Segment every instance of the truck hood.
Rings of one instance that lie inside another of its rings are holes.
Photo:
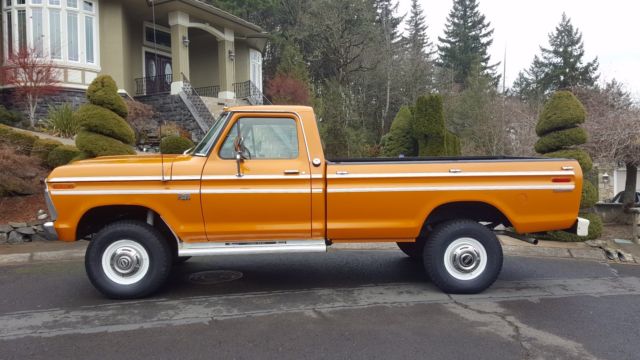
[[[151,154],[149,155],[113,156],[108,156],[85,160],[77,161],[67,165],[55,168],[48,177],[46,181],[72,181],[77,178],[93,178],[99,181],[98,178],[104,178],[106,182],[112,177],[115,181],[119,178],[143,177],[152,180],[162,177],[162,169],[164,166],[164,176],[171,177],[171,172],[172,164],[177,161],[188,161],[193,157],[190,155],[167,155]]]

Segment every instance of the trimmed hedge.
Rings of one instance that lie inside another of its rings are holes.
[[[134,149],[130,146],[123,143],[118,140],[99,134],[82,130],[76,136],[76,144],[79,149],[88,155],[94,157],[103,156],[128,154],[129,155],[134,155],[135,153]]]
[[[555,158],[560,158],[575,159],[580,165],[584,174],[592,170],[593,164],[591,157],[584,150],[580,149],[568,149],[566,150],[562,150],[545,154],[545,156]]]
[[[194,143],[190,140],[183,137],[172,135],[174,136],[167,136],[163,138],[160,143],[160,149],[161,153],[166,154],[181,154],[185,151],[193,147],[194,147]]]
[[[587,142],[587,133],[583,128],[577,127],[552,132],[545,135],[540,138],[535,145],[535,151],[541,154],[560,150],[566,147],[584,144]]]
[[[579,100],[569,91],[557,91],[545,105],[540,117],[539,121],[536,126],[536,132],[538,136],[542,136],[554,131],[561,130],[574,127],[584,122],[586,118],[586,110]]]
[[[2,105],[0,105],[0,124],[10,125],[14,125],[22,121],[23,117],[21,113],[13,111],[11,111],[7,109]]]
[[[397,157],[400,155],[409,156],[413,156],[417,155],[417,145],[412,135],[412,130],[411,126],[412,116],[411,112],[408,106],[402,106],[396,115],[391,125],[389,133],[385,135],[383,142],[383,147],[382,152],[384,156],[391,157]]]
[[[586,177],[583,181],[582,193],[581,198],[580,208],[590,208],[594,206],[598,201],[598,191],[594,184],[589,181]]]
[[[87,97],[90,103],[106,108],[114,112],[125,119],[129,113],[124,99],[117,93],[118,89],[115,81],[109,75],[100,75],[89,85],[87,92]]]
[[[73,146],[67,145],[62,145],[53,149],[48,155],[47,160],[47,164],[52,168],[68,164],[73,160],[75,160],[77,156],[81,154],[80,150]]]
[[[84,130],[107,136],[121,141],[127,144],[135,144],[135,133],[125,120],[121,118],[118,114],[106,108],[91,104],[84,104],[74,114],[75,119]]]
[[[18,153],[26,155],[30,154],[34,144],[39,138],[35,136],[21,131],[16,131],[4,125],[0,125],[0,137],[2,141],[7,143],[13,146]]]
[[[48,139],[39,139],[34,142],[33,147],[31,151],[31,156],[39,158],[43,162],[47,162],[48,157],[50,152],[60,146],[64,144],[56,140]]]
[[[598,214],[594,213],[582,213],[578,216],[588,219],[590,221],[589,228],[589,234],[585,237],[581,237],[573,233],[566,232],[562,231],[553,231],[548,233],[550,239],[552,240],[566,242],[578,242],[595,239],[599,238],[602,234],[603,227],[603,223],[602,219]]]

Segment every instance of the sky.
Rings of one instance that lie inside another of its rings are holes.
[[[506,82],[509,87],[520,71],[530,66],[534,55],[539,54],[539,46],[548,47],[548,34],[554,31],[564,11],[571,19],[572,24],[582,32],[585,49],[585,61],[590,61],[597,56],[600,64],[600,82],[609,81],[614,78],[625,84],[627,90],[632,93],[635,99],[640,100],[640,0],[609,0],[605,1],[583,0],[478,0],[480,11],[484,14],[494,30],[494,41],[490,51],[493,63],[503,61],[506,52]],[[436,45],[438,36],[443,36],[446,18],[452,6],[453,0],[419,0],[425,14],[430,40]],[[411,0],[399,0],[399,14],[409,14]],[[498,72],[503,73],[502,63]]]

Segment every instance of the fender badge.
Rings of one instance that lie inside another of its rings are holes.
[[[178,194],[178,200],[190,200],[190,194],[186,193],[184,194]]]

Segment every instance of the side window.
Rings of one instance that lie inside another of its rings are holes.
[[[298,137],[297,128],[295,120],[287,118],[241,118],[236,122],[227,136],[223,144],[219,153],[220,157],[224,159],[234,159],[234,141],[237,136],[242,136],[244,145],[249,152],[251,159],[294,159],[298,157]]]

